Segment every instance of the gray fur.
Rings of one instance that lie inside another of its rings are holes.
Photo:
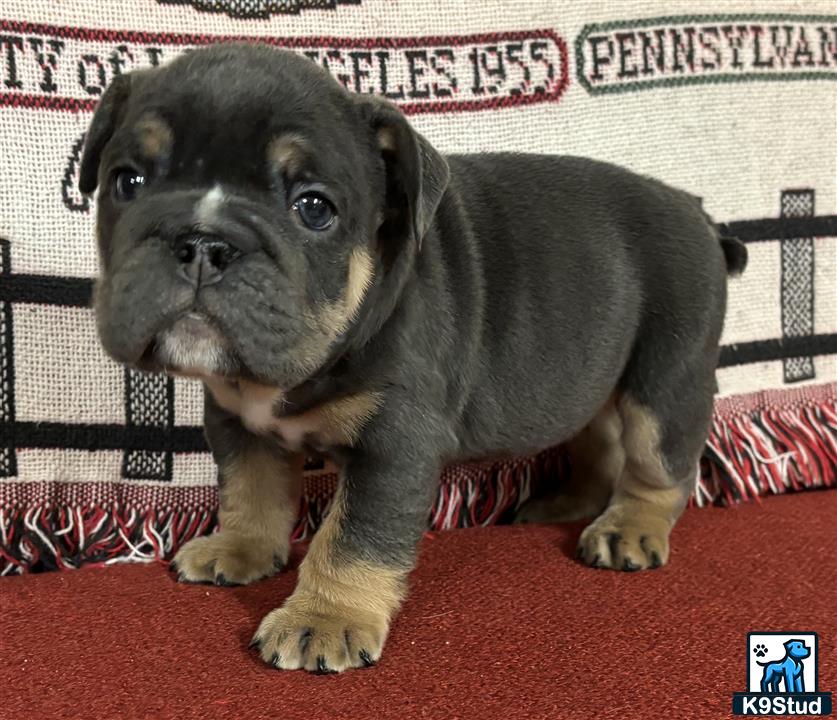
[[[340,550],[385,564],[410,565],[444,463],[527,452],[560,443],[580,431],[613,394],[629,394],[659,421],[663,459],[675,483],[688,483],[708,431],[729,269],[742,270],[747,255],[736,241],[722,240],[694,197],[626,170],[584,158],[511,154],[440,156],[392,107],[372,98],[352,96],[311,62],[286,52],[230,45],[195,51],[164,68],[130,75],[106,94],[89,134],[82,166],[82,188],[89,192],[100,182],[98,216],[102,272],[96,300],[103,346],[116,360],[153,370],[163,369],[155,355],[155,338],[179,316],[198,307],[228,340],[222,373],[280,387],[288,393],[277,413],[290,415],[360,389],[383,393],[384,404],[354,446],[327,449],[344,468],[347,515]],[[190,225],[194,203],[218,182],[229,196],[214,230],[242,252],[221,281],[198,292],[178,279],[169,239]],[[274,175],[265,159],[268,142],[284,132],[300,133],[314,150],[305,167],[306,179],[325,185],[339,210],[338,226],[316,236],[290,220],[288,208],[289,179]],[[375,260],[374,281],[349,329],[323,351],[313,372],[300,358],[311,335],[310,311],[344,292],[350,252],[367,247]],[[139,199],[118,208],[109,191],[111,172],[126,162],[138,163],[132,125],[151,109],[173,126],[175,142],[171,156],[143,168],[151,178]],[[233,452],[240,424],[209,400],[206,427],[217,457]],[[399,140],[397,153],[381,153],[375,133],[382,127],[393,127]]]

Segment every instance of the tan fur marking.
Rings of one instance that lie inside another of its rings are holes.
[[[288,176],[295,176],[300,170],[309,152],[306,140],[300,135],[296,133],[288,133],[274,139],[268,146],[268,158]]]
[[[366,249],[360,247],[354,249],[350,257],[346,287],[342,298],[336,302],[327,304],[321,308],[319,315],[320,324],[326,329],[328,335],[333,338],[341,334],[354,318],[373,279],[374,274],[372,257]]]
[[[331,510],[317,533],[301,566],[297,591],[313,593],[317,599],[313,601],[341,608],[349,613],[369,613],[377,617],[389,619],[399,607],[404,596],[406,571],[402,569],[384,567],[356,559],[341,558],[335,554],[344,521],[344,501],[342,490],[335,495]]]
[[[624,490],[635,493],[639,496],[648,498],[656,504],[661,502],[660,495],[667,496],[659,491],[672,488],[674,484],[670,474],[663,464],[660,449],[660,431],[658,422],[651,412],[641,405],[633,401],[628,395],[621,399],[619,407],[624,426],[623,442],[626,458],[626,466],[621,485]]]
[[[311,333],[299,350],[299,360],[305,369],[313,371],[321,364],[328,350],[339,335],[344,332],[355,317],[374,278],[374,262],[367,249],[359,247],[354,249],[350,257],[346,286],[342,297],[335,302],[325,303],[308,315],[306,323]]]
[[[205,384],[219,405],[226,410],[240,417],[244,425],[252,432],[258,434],[266,434],[270,432],[276,420],[273,414],[273,409],[282,397],[283,393],[278,388],[267,386],[241,379],[236,382],[231,382],[223,378],[208,377],[204,379]]]
[[[237,455],[221,472],[224,478],[220,491],[219,523],[221,530],[233,530],[264,538],[282,538],[281,545],[285,544],[295,522],[298,508],[297,503],[301,489],[302,475],[304,460],[300,454],[285,458],[260,443]]]
[[[217,582],[221,576],[226,583],[245,584],[272,574],[276,571],[276,561],[285,564],[288,558],[291,533],[296,520],[301,489],[303,461],[301,456],[285,458],[261,444],[255,444],[245,449],[221,470],[223,478],[220,495],[219,533],[191,540],[175,555],[174,562],[183,579],[192,582],[206,581]]]
[[[274,419],[273,426],[286,443],[293,447],[300,447],[308,437],[321,446],[353,446],[363,427],[374,415],[382,403],[382,394],[374,392],[361,392],[324,403],[298,415]]]
[[[174,138],[171,128],[164,120],[153,114],[146,114],[136,123],[136,130],[139,136],[140,145],[144,155],[149,158],[157,158],[169,152],[173,144]]]
[[[268,614],[263,620],[255,636],[260,646],[260,654],[265,661],[285,669],[320,670],[322,662],[328,670],[340,671],[353,667],[360,667],[379,658],[389,629],[390,620],[400,606],[406,590],[406,570],[379,566],[369,562],[339,556],[337,551],[344,515],[343,493],[339,488],[328,515],[315,537],[299,570],[299,581],[294,592],[282,607]],[[306,644],[300,643],[300,636],[306,632],[308,636]]]
[[[242,380],[235,383],[215,378],[204,381],[218,404],[229,412],[236,414],[250,431],[259,434],[276,433],[283,445],[290,450],[298,451],[309,436],[323,446],[352,446],[356,441],[362,428],[375,414],[383,400],[381,393],[366,391],[325,402],[297,415],[277,417],[272,413],[282,397],[282,391]]]
[[[691,487],[671,477],[662,460],[659,423],[651,411],[628,396],[623,396],[617,404],[623,425],[622,442],[625,453],[625,465],[608,506],[602,514],[584,530],[579,541],[579,549],[586,563],[607,567],[635,570],[665,564],[669,554],[669,536],[671,529],[685,506]]]
[[[397,151],[397,141],[395,129],[386,125],[377,130],[377,136],[379,148],[384,151],[393,152]]]
[[[355,248],[350,259],[348,279],[344,302],[347,323],[352,320],[358,311],[368,289],[372,282],[374,274],[374,264],[371,256],[365,248]]]
[[[352,446],[356,441],[363,427],[375,415],[383,400],[381,393],[371,392],[362,392],[325,404],[314,411],[318,413],[321,423],[320,436],[327,444]]]
[[[582,432],[568,444],[574,468],[578,468],[580,476],[589,470],[610,493],[618,481],[625,465],[625,453],[623,445],[623,424],[617,411],[615,397],[611,397],[605,405]]]

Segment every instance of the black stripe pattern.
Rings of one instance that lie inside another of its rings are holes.
[[[171,377],[161,374],[151,374],[125,368],[125,396],[126,424],[129,432],[141,428],[152,427],[168,432],[174,425],[174,384]],[[172,451],[168,449],[157,450],[129,449],[124,452],[122,472],[124,478],[131,479],[142,479],[164,481],[172,481]]]
[[[0,298],[0,427],[14,428],[15,420],[14,350],[12,305],[11,301]],[[0,477],[13,477],[17,475],[16,451],[15,439],[13,435],[0,441]],[[10,244],[8,240],[0,239],[0,285],[4,285],[11,273]]]
[[[813,216],[808,215],[784,216],[774,218],[738,221],[718,224],[723,234],[734,236],[746,243],[780,240],[799,237],[837,237],[837,215]]]

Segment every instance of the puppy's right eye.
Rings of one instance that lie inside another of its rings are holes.
[[[139,191],[145,184],[145,176],[135,170],[128,168],[117,170],[114,176],[113,192],[116,199],[121,202],[128,202],[134,199]]]

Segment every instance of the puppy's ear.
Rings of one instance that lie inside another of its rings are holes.
[[[131,75],[118,75],[111,83],[102,97],[98,105],[85,137],[83,153],[80,166],[79,189],[84,194],[91,194],[96,188],[101,154],[117,126],[121,110],[130,93]]]
[[[381,231],[386,235],[406,236],[412,235],[417,248],[421,248],[421,241],[428,229],[449,181],[450,174],[447,162],[423,136],[413,129],[404,116],[395,106],[379,98],[368,96],[357,96],[364,118],[373,131],[377,145],[385,164],[387,179],[385,216]]]

